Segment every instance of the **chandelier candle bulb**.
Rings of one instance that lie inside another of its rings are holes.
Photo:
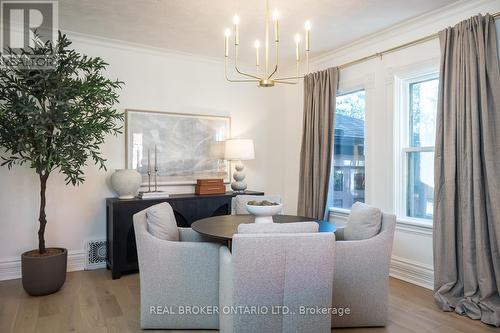
[[[275,42],[279,42],[279,12],[275,9],[273,13],[273,18],[275,22]]]
[[[256,50],[256,66],[259,66],[260,65],[259,61],[260,55],[260,42],[261,41],[257,40],[254,42],[254,46]]]
[[[305,43],[306,51],[309,51],[310,49],[310,33],[311,25],[310,21],[306,21],[305,24],[306,35],[305,38]]]
[[[233,19],[235,35],[235,42],[234,40],[235,45],[239,45],[239,27],[240,19],[238,15],[234,15]]]

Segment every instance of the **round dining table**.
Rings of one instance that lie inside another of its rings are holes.
[[[245,215],[227,215],[217,216],[201,219],[191,224],[191,228],[202,235],[217,239],[226,242],[229,248],[231,249],[231,243],[233,235],[237,233],[238,225],[246,223],[254,223],[255,217],[256,216],[247,214]],[[277,215],[273,217],[274,223],[285,223],[302,222],[315,221],[315,219],[301,216],[289,215]]]

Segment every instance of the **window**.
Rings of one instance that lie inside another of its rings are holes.
[[[334,136],[334,155],[330,182],[329,195],[329,207],[350,209],[353,203],[357,201],[365,202],[365,153],[364,149],[365,141],[365,90],[361,90],[337,96],[336,101],[336,110]]]
[[[401,156],[403,160],[401,164],[403,179],[401,183],[403,187],[404,199],[400,210],[406,217],[425,219],[432,219],[433,211],[434,176],[434,150],[436,126],[436,117],[438,93],[438,79],[434,75],[408,80],[404,86],[405,104],[402,110],[405,114],[401,128],[402,132],[400,137],[402,146]]]

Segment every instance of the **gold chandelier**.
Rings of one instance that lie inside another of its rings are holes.
[[[279,43],[280,39],[279,32],[279,12],[274,10],[272,19],[274,23],[275,64],[271,72],[270,66],[269,51],[270,38],[269,35],[270,31],[269,26],[270,22],[269,1],[266,0],[265,21],[264,64],[264,69],[262,73],[260,62],[260,50],[261,44],[259,40],[255,40],[254,45],[256,53],[256,61],[255,59],[256,70],[255,74],[248,73],[241,70],[238,66],[238,48],[240,43],[239,28],[240,19],[238,15],[234,15],[233,19],[234,27],[234,69],[236,73],[247,78],[243,79],[231,79],[228,75],[229,51],[229,40],[231,33],[230,29],[225,29],[225,76],[227,81],[232,82],[257,82],[259,87],[273,87],[275,83],[290,84],[295,84],[305,76],[299,74],[301,62],[300,53],[300,46],[301,38],[300,34],[295,34],[295,51],[296,75],[288,77],[276,77],[278,72],[279,62]],[[306,73],[309,72],[310,33],[311,24],[309,20],[304,23],[305,31],[305,45]]]

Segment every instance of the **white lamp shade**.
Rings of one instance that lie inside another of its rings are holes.
[[[225,151],[224,158],[227,160],[251,160],[255,158],[254,145],[253,140],[249,139],[229,139],[225,141]]]

